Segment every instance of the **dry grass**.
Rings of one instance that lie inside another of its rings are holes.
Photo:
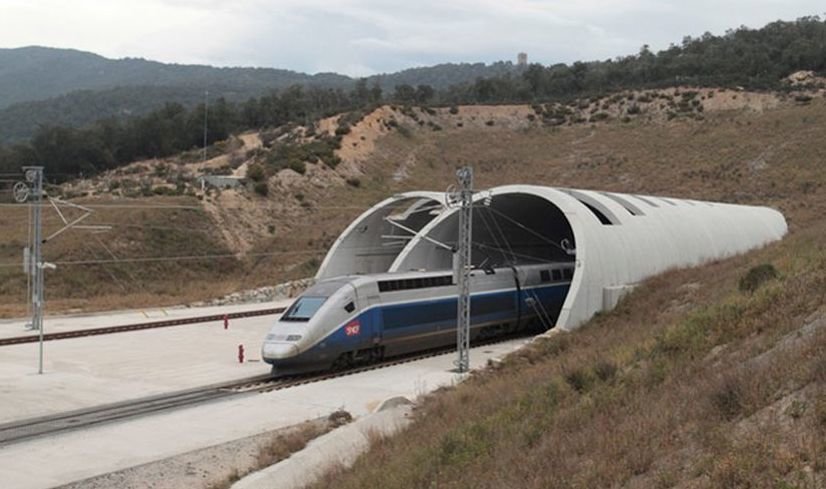
[[[152,305],[157,306],[184,302],[230,289],[240,280],[236,259],[230,258],[213,260],[61,265],[46,276],[47,303],[49,310],[130,308]],[[197,209],[149,209],[97,208],[91,222],[113,226],[107,233],[93,234],[87,231],[68,231],[44,245],[44,258],[48,261],[71,261],[104,260],[143,257],[167,257],[224,254],[230,252],[212,232],[212,225],[205,213]],[[0,261],[4,264],[18,264],[26,235],[26,211],[6,208],[0,212],[0,226],[4,231],[0,246]],[[18,315],[25,312],[26,278],[19,266],[3,266],[0,270],[0,316]],[[148,202],[120,201],[117,204],[152,205],[194,205],[194,199],[152,199]],[[53,233],[61,224],[52,210],[46,208],[44,232]]]
[[[275,435],[269,440],[260,445],[258,454],[254,465],[244,470],[232,469],[224,479],[209,486],[209,489],[226,489],[249,473],[263,469],[288,458],[293,454],[301,450],[312,440],[326,433],[337,426],[335,422],[317,420],[305,423],[285,433]]]
[[[352,469],[335,475],[335,487],[433,488],[570,487],[784,487],[815,488],[826,484],[826,425],[824,421],[826,326],[805,334],[801,328],[823,306],[826,293],[826,225],[822,224],[795,233],[784,241],[748,255],[694,269],[674,271],[648,281],[610,313],[601,315],[573,334],[558,335],[510,356],[500,367],[480,374],[454,389],[428,397],[413,426],[401,435],[377,444]],[[738,283],[751,267],[771,262],[781,274],[752,293],[739,292]]]

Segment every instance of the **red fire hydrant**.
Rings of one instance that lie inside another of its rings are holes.
[[[239,363],[244,363],[244,348],[243,344],[239,344],[238,347],[238,359]]]
[[[224,324],[224,329],[226,330],[228,329],[229,319],[228,314],[225,314],[223,318]]]

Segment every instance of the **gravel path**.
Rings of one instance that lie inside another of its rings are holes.
[[[235,480],[255,468],[261,448],[276,438],[299,430],[306,425],[301,425],[272,431],[222,444],[189,452],[173,457],[79,481],[58,487],[57,489],[181,489],[206,489],[214,487],[223,487],[226,482]],[[307,423],[317,423],[321,426],[326,425],[326,420],[322,418]]]

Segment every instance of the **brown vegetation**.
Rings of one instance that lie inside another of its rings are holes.
[[[260,444],[257,457],[253,465],[241,470],[235,469],[222,480],[210,485],[208,489],[228,489],[232,484],[248,474],[262,469],[279,462],[289,457],[293,454],[301,450],[312,440],[326,433],[340,424],[331,420],[322,421],[318,420],[304,423],[283,433],[275,434],[268,440]]]

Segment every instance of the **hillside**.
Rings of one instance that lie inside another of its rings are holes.
[[[313,487],[401,489],[415,487],[464,488],[693,488],[820,488],[826,485],[826,252],[823,246],[826,226],[822,222],[798,228],[781,242],[740,257],[689,270],[676,270],[645,282],[611,312],[599,316],[575,332],[542,339],[469,378],[466,382],[423,399],[409,428],[391,439],[377,439],[351,470],[338,470]],[[768,263],[776,267],[780,277],[761,284],[754,293],[740,285],[750,269]]]
[[[58,49],[32,46],[12,49],[0,49],[0,109],[17,103],[47,99],[79,90],[104,90],[122,86],[187,87],[202,94],[204,90],[211,90],[218,97],[227,89],[252,95],[268,90],[282,88],[295,84],[316,84],[327,87],[349,87],[352,81],[349,77],[333,74],[321,74],[311,75],[273,68],[219,68],[208,66],[168,64],[141,59],[129,58],[113,60],[91,53],[67,49]]]
[[[208,90],[212,99],[224,98],[231,102],[241,102],[296,85],[351,91],[356,82],[354,78],[332,73],[307,74],[272,68],[220,68],[208,66],[168,64],[131,58],[113,60],[91,53],[67,49],[33,47],[0,50],[0,145],[28,140],[40,125],[82,127],[99,120],[114,117],[125,118],[143,115],[168,103],[179,103],[190,108],[203,101],[204,91]],[[438,90],[483,78],[500,76],[520,72],[511,62],[500,62],[489,65],[482,63],[462,63],[413,68],[394,73],[375,75],[366,79],[368,86],[379,85],[385,92],[392,92],[397,85],[429,85]]]
[[[91,238],[74,231],[46,245],[46,259],[64,262],[109,259],[162,258],[166,261],[66,265],[47,279],[50,311],[78,308],[92,309],[199,300],[234,291],[311,275],[332,240],[361,210],[395,192],[420,188],[443,189],[451,180],[454,167],[461,163],[473,163],[479,187],[521,182],[654,194],[776,206],[787,215],[792,231],[819,221],[825,209],[823,164],[826,154],[818,142],[826,120],[826,102],[821,91],[806,95],[776,95],[736,91],[687,88],[617,94],[600,99],[573,101],[569,106],[469,106],[435,109],[384,106],[370,113],[347,117],[347,129],[334,136],[342,123],[339,117],[324,119],[310,128],[291,126],[261,133],[249,133],[210,148],[210,160],[203,164],[197,151],[166,159],[138,162],[93,178],[50,188],[53,195],[100,206],[90,221],[113,225],[112,231]],[[26,280],[17,266],[25,237],[25,211],[5,207],[0,217],[4,232],[1,245],[0,296],[4,314],[21,314]],[[197,177],[208,173],[247,175],[251,183],[237,190],[201,190]],[[55,229],[57,216],[47,213],[49,229]],[[200,254],[221,257],[173,259]]]

